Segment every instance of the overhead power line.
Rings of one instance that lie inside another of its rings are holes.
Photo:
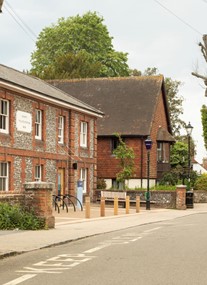
[[[162,4],[157,0],[153,0],[164,9],[167,11],[175,17],[184,24],[194,31],[200,35],[202,35],[202,33],[195,28],[180,17],[178,16],[173,12]],[[207,2],[207,1],[203,0],[205,2]]]
[[[10,15],[14,20],[21,28],[30,38],[31,40],[35,42],[35,40],[37,37],[37,36],[29,26],[22,20],[20,16],[18,16],[18,15],[7,1],[5,1],[4,6],[5,9]]]

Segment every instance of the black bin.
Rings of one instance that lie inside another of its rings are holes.
[[[186,207],[189,208],[194,208],[194,195],[193,191],[187,191],[186,194]]]

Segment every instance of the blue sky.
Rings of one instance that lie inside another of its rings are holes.
[[[183,106],[184,110],[183,120],[188,121],[194,126],[193,133],[193,137],[197,146],[197,154],[196,159],[202,163],[202,158],[207,156],[202,137],[202,130],[200,110],[203,104],[207,104],[207,99],[204,95],[205,90],[202,81],[192,76],[191,71],[198,71],[206,76],[207,66],[201,54],[198,44],[202,39],[202,35],[207,33],[207,0],[147,0],[143,1],[139,0],[77,0],[73,1],[69,0],[32,0],[28,1],[22,0],[4,0],[3,12],[0,16],[0,37],[1,41],[0,50],[0,63],[12,67],[21,71],[30,69],[30,60],[31,54],[35,47],[36,38],[43,28],[57,22],[58,18],[80,15],[89,11],[97,11],[104,19],[104,23],[107,27],[111,36],[114,38],[113,42],[114,48],[118,51],[128,52],[128,63],[131,68],[135,68],[143,71],[148,67],[157,67],[160,73],[167,77],[183,82],[180,93],[184,98]]]

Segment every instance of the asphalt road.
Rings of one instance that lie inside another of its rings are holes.
[[[137,284],[142,285],[197,285],[207,285],[207,214],[203,213],[173,220],[167,222],[155,223],[97,236],[84,239],[59,246],[36,251],[0,260],[0,285],[7,285],[26,284],[31,285],[63,284],[94,285],[133,285]]]

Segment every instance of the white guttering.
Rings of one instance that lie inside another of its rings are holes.
[[[22,88],[15,85],[10,84],[5,82],[0,81],[0,86],[8,89],[28,96],[32,96],[38,99],[42,99],[45,101],[47,101],[56,105],[77,111],[98,117],[102,118],[103,116],[103,114],[100,110],[100,113],[93,111],[95,112],[77,106],[75,106],[72,104],[65,102],[59,100],[54,98],[48,97],[39,93]]]

